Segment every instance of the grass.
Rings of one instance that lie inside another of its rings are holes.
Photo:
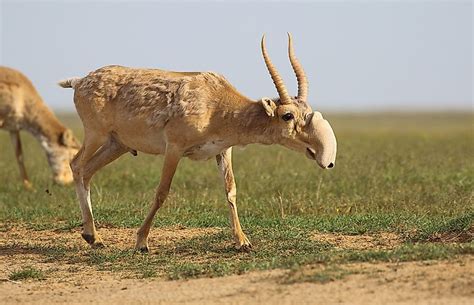
[[[306,282],[320,283],[322,284],[341,279],[348,275],[355,274],[359,272],[354,270],[350,270],[334,265],[329,265],[327,266],[322,266],[321,268],[317,268],[320,266],[315,266],[315,268],[308,269],[296,268],[292,270],[286,275],[283,278],[282,282],[285,284],[292,284]]]
[[[65,249],[58,243],[56,251],[44,248],[46,257],[67,260],[75,259],[103,270],[126,271],[143,278],[161,276],[172,279],[244,273],[254,269],[293,268],[318,263],[326,264],[369,261],[398,261],[453,258],[458,255],[474,254],[472,240],[462,244],[428,243],[431,235],[446,232],[466,232],[472,229],[474,218],[474,134],[472,114],[416,114],[328,115],[338,138],[338,158],[334,170],[324,171],[303,156],[283,148],[252,145],[234,150],[234,168],[238,189],[238,206],[243,228],[257,250],[249,254],[233,251],[229,230],[181,241],[168,248],[163,247],[149,255],[137,255],[132,251],[113,248],[88,251],[83,257],[74,258],[74,249]],[[52,184],[44,155],[31,137],[23,133],[26,164],[36,190],[28,192],[23,190],[7,133],[0,133],[0,147],[4,147],[0,162],[0,232],[12,226],[26,226],[33,230],[54,229],[68,230],[80,226],[80,213],[73,187],[60,187]],[[101,230],[113,227],[138,227],[145,217],[159,180],[162,158],[141,154],[137,157],[127,155],[99,172],[93,181],[92,194],[94,214]],[[214,161],[198,162],[182,160],[174,180],[170,196],[156,218],[155,227],[181,226],[186,227],[228,227],[228,211],[219,174]],[[355,235],[388,232],[399,234],[405,242],[400,247],[390,250],[340,250],[329,244],[312,241],[308,238],[314,231]],[[66,120],[81,138],[81,129],[76,118]]]
[[[46,277],[43,271],[34,267],[30,266],[25,266],[25,267],[19,270],[14,271],[8,276],[9,280],[16,281],[27,280],[29,279],[34,280],[44,280]]]

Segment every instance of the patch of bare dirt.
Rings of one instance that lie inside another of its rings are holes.
[[[402,239],[398,235],[394,233],[389,233],[385,232],[373,234],[353,235],[349,235],[334,233],[323,233],[315,232],[311,237],[312,240],[322,242],[326,242],[337,248],[342,249],[353,249],[357,250],[372,249],[392,249],[396,247],[402,243]]]
[[[41,270],[48,270],[48,281],[59,279],[66,281],[79,279],[84,276],[93,275],[98,278],[105,276],[113,276],[118,278],[127,277],[133,277],[137,275],[123,271],[117,274],[104,271],[98,271],[95,267],[82,263],[83,259],[90,255],[90,246],[81,238],[81,227],[70,230],[30,230],[24,227],[12,227],[0,232],[0,281],[6,281],[9,274],[28,266],[37,267]],[[149,238],[149,243],[155,248],[167,247],[180,241],[197,237],[201,237],[207,234],[214,234],[223,230],[219,228],[186,228],[178,226],[163,228],[154,228]],[[135,246],[136,229],[124,228],[100,228],[99,233],[102,237],[106,246],[112,249],[131,250]],[[48,251],[55,251],[58,245],[65,247],[69,251],[76,251],[75,259],[67,258],[60,262],[51,260]]]
[[[5,231],[0,233],[0,246],[2,243],[22,243],[34,241],[35,244],[44,246],[51,245],[57,245],[59,240],[64,246],[71,247],[77,247],[87,249],[90,248],[81,237],[81,229],[77,228],[69,230],[29,230],[23,227],[12,227]],[[185,239],[189,239],[202,236],[206,234],[214,234],[223,230],[219,228],[187,228],[178,226],[163,228],[154,228],[148,240],[152,244],[165,245]],[[123,228],[108,228],[104,227],[99,229],[99,233],[106,244],[119,249],[132,249],[135,243],[137,229]]]
[[[380,264],[357,264],[344,266],[345,268],[358,270],[358,274],[349,275],[339,280],[326,283],[310,282],[291,284],[282,284],[281,279],[287,277],[288,271],[279,270],[260,272],[253,272],[245,275],[177,281],[120,279],[110,274],[104,274],[98,277],[94,274],[86,273],[74,281],[6,282],[0,283],[0,304],[7,304],[142,304],[329,304],[362,304],[366,305],[377,304],[471,304],[474,297],[474,260],[472,256],[466,256],[454,261],[415,262],[395,264],[386,263]]]

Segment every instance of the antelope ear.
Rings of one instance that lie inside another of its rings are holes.
[[[277,107],[275,103],[272,99],[268,98],[262,98],[261,101],[261,103],[264,109],[268,116],[273,117],[275,116],[275,111]]]
[[[79,145],[72,132],[70,129],[66,129],[60,136],[59,141],[60,144],[67,147],[75,147],[79,146]]]

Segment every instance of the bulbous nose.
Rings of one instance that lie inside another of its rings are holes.
[[[333,168],[334,166],[335,165],[331,162],[327,167],[329,168]]]

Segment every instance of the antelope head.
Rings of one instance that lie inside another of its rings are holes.
[[[59,134],[58,138],[48,143],[44,143],[48,161],[53,173],[53,179],[55,183],[62,185],[71,183],[73,180],[72,172],[70,167],[70,163],[78,151],[80,146],[78,141],[74,136],[71,130],[66,129]]]
[[[286,88],[280,75],[270,59],[265,46],[265,36],[262,37],[261,45],[263,57],[268,70],[280,97],[276,99],[262,98],[261,102],[268,116],[272,117],[271,124],[271,129],[277,132],[281,132],[280,144],[288,148],[305,154],[308,158],[317,162],[319,166],[325,169],[334,167],[335,163],[337,144],[333,130],[328,121],[324,119],[321,113],[313,110],[307,101],[308,91],[308,82],[304,71],[294,53],[291,34],[288,33],[289,41],[288,51],[291,64],[296,75],[298,86],[298,96],[294,97],[290,96]]]

